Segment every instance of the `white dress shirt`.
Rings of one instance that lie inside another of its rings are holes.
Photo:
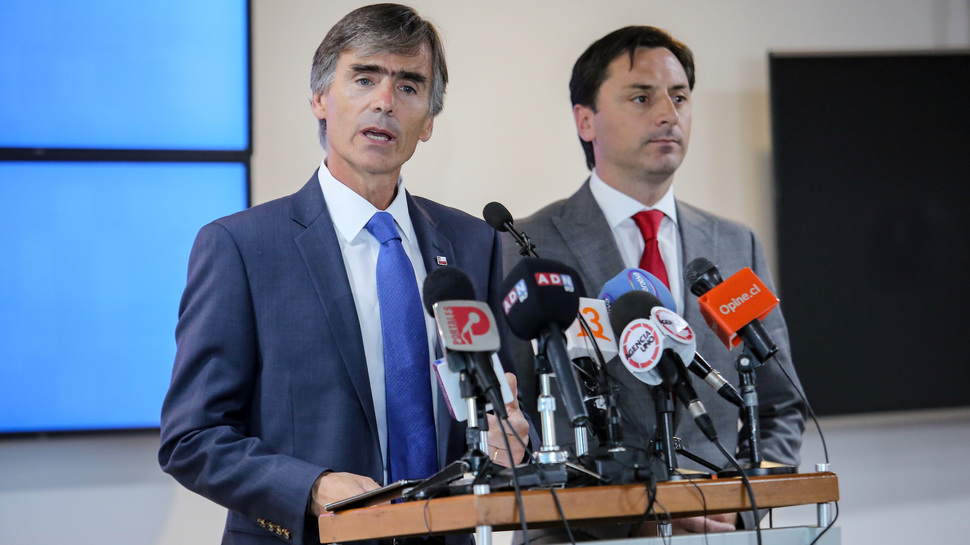
[[[355,303],[367,366],[386,478],[387,464],[387,424],[382,330],[377,292],[376,266],[381,244],[364,228],[370,219],[379,210],[362,196],[334,178],[328,169],[324,158],[318,176],[335,230]],[[398,181],[395,198],[385,211],[392,215],[402,239],[402,245],[414,268],[419,294],[423,299],[423,283],[427,274],[410,216],[402,177]],[[424,313],[428,335],[430,368],[435,352],[436,327],[432,319]],[[432,392],[435,410],[437,403],[437,390],[432,369]]]
[[[681,314],[684,307],[682,253],[678,227],[675,201],[672,185],[661,199],[652,207],[647,207],[638,201],[608,185],[600,179],[594,168],[590,178],[590,189],[594,198],[601,209],[611,229],[624,262],[627,268],[638,268],[645,244],[641,232],[631,217],[641,211],[654,209],[662,211],[664,216],[659,227],[657,237],[660,253],[666,269],[671,293],[677,306],[677,313]]]

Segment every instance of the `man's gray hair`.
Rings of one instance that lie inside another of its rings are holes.
[[[314,96],[325,94],[333,83],[338,59],[341,53],[352,51],[364,57],[385,53],[404,55],[418,55],[426,44],[431,51],[432,71],[429,112],[434,117],[443,109],[445,91],[448,81],[448,75],[442,43],[434,26],[430,21],[422,19],[414,9],[403,5],[386,3],[366,6],[353,11],[340,20],[329,32],[316,50],[311,70],[311,91]],[[320,120],[320,144],[326,148],[326,120]]]

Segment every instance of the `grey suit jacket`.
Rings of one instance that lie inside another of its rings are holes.
[[[323,471],[350,472],[382,481],[383,465],[361,334],[353,297],[332,221],[316,175],[297,193],[218,220],[202,228],[193,248],[176,331],[177,351],[171,385],[162,408],[160,462],[163,469],[188,488],[229,509],[223,543],[319,543],[315,522],[305,513],[312,484]],[[501,267],[500,238],[485,223],[462,212],[408,194],[408,207],[426,267],[430,274],[440,257],[467,272],[478,297],[498,308]],[[439,463],[443,465],[465,451],[464,426],[453,422],[444,403],[439,403],[437,418]]]
[[[576,269],[590,297],[595,297],[604,284],[625,267],[610,228],[587,183],[569,198],[549,205],[529,217],[514,222],[517,228],[527,233],[536,245],[536,251],[541,257],[560,261]],[[761,367],[757,373],[763,459],[797,466],[806,408],[795,390],[778,368],[782,366],[794,380],[798,380],[792,365],[787,330],[780,309],[776,308],[764,321],[765,328],[779,348],[776,359]],[[725,278],[745,267],[751,267],[770,289],[774,289],[761,245],[754,233],[743,225],[720,218],[678,201],[677,212],[685,264],[698,257],[706,257],[717,265]],[[627,443],[643,446],[652,438],[656,424],[654,404],[649,387],[635,379],[622,366],[610,367],[611,375],[619,380],[620,404]],[[729,352],[708,327],[700,313],[697,298],[685,287],[683,317],[693,326],[698,338],[697,351],[732,384],[739,385],[734,360],[740,351]],[[739,410],[722,399],[705,384],[697,384],[695,388],[714,421],[721,442],[730,453],[738,450],[742,463],[749,455],[746,442],[739,442],[738,424]],[[538,387],[528,343],[513,341],[513,354],[518,372],[519,387],[534,422],[539,422],[535,403]],[[689,418],[677,418],[676,435],[685,441],[688,450],[719,466],[728,466],[727,462],[713,444],[707,441]],[[505,274],[520,260],[517,246],[510,237],[503,242]],[[573,435],[563,414],[557,414],[557,440],[562,445],[572,445]],[[703,467],[681,457],[679,467],[699,469]]]

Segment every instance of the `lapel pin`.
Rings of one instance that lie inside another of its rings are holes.
[[[436,261],[439,266],[447,266],[447,258],[444,256],[436,256]]]

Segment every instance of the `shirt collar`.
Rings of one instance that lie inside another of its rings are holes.
[[[608,185],[600,179],[594,167],[590,177],[590,189],[594,198],[602,210],[607,221],[611,228],[615,229],[623,220],[628,220],[635,214],[644,210],[656,209],[662,212],[677,225],[677,219],[675,199],[672,183],[662,198],[652,207],[647,207],[638,201]]]
[[[318,177],[331,218],[338,233],[349,243],[361,234],[370,218],[380,210],[363,197],[333,177],[326,165],[325,157],[319,169]],[[405,238],[405,242],[413,242],[414,232],[409,213],[403,177],[398,178],[395,198],[385,211],[391,214]]]

